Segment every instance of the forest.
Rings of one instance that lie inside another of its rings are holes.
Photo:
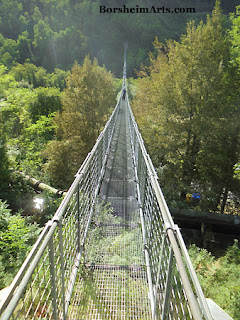
[[[116,103],[116,97],[121,88],[123,56],[123,43],[128,41],[127,70],[129,78],[129,92],[132,108],[147,148],[158,174],[160,184],[170,208],[184,208],[217,213],[240,214],[240,143],[239,139],[240,37],[240,8],[237,1],[206,1],[170,0],[168,5],[172,7],[196,7],[196,14],[164,15],[99,14],[99,5],[120,6],[124,4],[146,6],[146,1],[104,0],[90,1],[60,0],[2,0],[0,4],[0,289],[9,284],[47,220],[52,217],[61,200],[46,192],[39,195],[44,201],[44,207],[38,209],[32,204],[36,194],[19,173],[24,173],[62,190],[68,189],[78,169],[97,139]],[[211,254],[194,247],[190,249],[196,270],[208,295],[214,295],[209,284],[218,280],[224,290],[227,286],[228,300],[223,301],[223,291],[214,299],[234,317],[238,317],[240,313],[239,296],[239,283],[232,281],[234,277],[239,279],[239,245],[236,241],[223,258],[215,259]],[[148,5],[164,5],[164,1],[148,1]],[[223,284],[222,276],[228,264],[227,279]]]
[[[211,18],[207,18],[206,24],[191,22],[187,25],[186,33],[178,42],[170,40],[165,44],[160,43],[157,38],[154,43],[154,47],[158,52],[157,56],[150,55],[151,61],[148,67],[144,67],[140,70],[136,96],[133,102],[133,109],[155,165],[158,171],[159,179],[169,203],[177,207],[182,203],[181,198],[186,199],[187,194],[198,194],[201,199],[199,205],[202,210],[237,213],[239,209],[239,144],[239,59],[238,42],[239,32],[237,25],[238,18],[231,16],[233,24],[232,30],[224,30],[224,19],[221,15],[220,10],[216,7]],[[226,207],[228,196],[232,195],[231,208]]]
[[[9,68],[16,62],[21,64],[28,62],[44,68],[49,72],[53,72],[56,67],[66,71],[70,69],[75,61],[82,62],[87,54],[92,58],[96,57],[101,65],[105,65],[107,69],[112,71],[118,78],[121,74],[122,70],[122,49],[123,42],[129,42],[128,55],[128,76],[135,76],[134,69],[138,69],[141,63],[149,62],[148,53],[153,50],[152,46],[155,36],[159,36],[159,41],[163,42],[167,39],[173,39],[178,40],[185,29],[187,22],[193,19],[198,22],[212,12],[215,0],[193,0],[172,0],[167,2],[169,7],[194,7],[196,12],[192,14],[176,14],[172,15],[162,14],[143,14],[139,15],[123,14],[99,14],[99,5],[118,7],[127,3],[129,7],[137,5],[145,7],[153,5],[160,6],[166,5],[165,1],[155,0],[127,0],[83,0],[79,1],[71,0],[46,0],[2,0],[0,4],[1,17],[0,22],[0,62]],[[238,0],[222,0],[222,7],[226,16],[230,12],[234,12]]]

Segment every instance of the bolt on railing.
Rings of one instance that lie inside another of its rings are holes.
[[[67,314],[70,301],[72,295],[77,273],[94,209],[95,201],[97,197],[104,172],[113,133],[119,108],[120,100],[119,100],[113,112],[104,129],[98,138],[92,150],[88,155],[78,172],[74,181],[53,218],[47,223],[19,271],[10,286],[8,295],[2,303],[0,309],[0,320],[15,319],[31,319],[40,318],[57,320],[58,319],[67,319]]]

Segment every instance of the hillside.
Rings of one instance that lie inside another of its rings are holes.
[[[82,62],[86,54],[98,58],[100,64],[103,64],[117,76],[121,75],[122,65],[122,43],[128,41],[128,75],[134,75],[133,70],[139,67],[141,63],[147,64],[148,60],[148,52],[152,50],[152,43],[157,35],[161,43],[170,38],[178,40],[185,29],[187,21],[194,19],[198,21],[205,18],[207,14],[212,12],[214,5],[214,1],[198,0],[192,1],[186,0],[182,1],[174,0],[169,1],[155,0],[100,0],[94,1],[82,0],[78,1],[74,0],[46,0],[2,0],[0,4],[0,62],[10,69],[15,62],[23,63],[27,61],[43,67],[51,72],[56,68],[69,70],[75,61]],[[124,6],[136,8],[136,6],[147,8],[154,6],[158,8],[164,7],[175,8],[194,8],[195,13],[152,13],[148,14],[134,13],[117,14],[111,13],[99,13],[101,5],[114,8]],[[238,0],[223,0],[222,5],[225,14],[233,12]]]

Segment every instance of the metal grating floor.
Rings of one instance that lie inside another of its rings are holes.
[[[100,204],[95,211],[85,250],[85,255],[79,269],[77,280],[69,310],[68,320],[115,319],[139,319],[146,320],[151,319],[147,277],[145,267],[141,226],[137,208],[136,187],[126,110],[125,103],[121,102],[119,113],[114,134],[110,148],[110,152],[99,197],[113,209],[107,211],[104,205]]]

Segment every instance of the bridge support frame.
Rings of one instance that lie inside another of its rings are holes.
[[[157,274],[157,278],[155,286],[155,294],[154,301],[153,316],[153,320],[157,320],[157,289],[159,285],[160,277],[161,268],[162,262],[163,252],[166,239],[166,234],[164,233],[162,238],[161,249],[159,257],[158,270]]]
[[[58,232],[59,240],[60,258],[61,277],[61,281],[62,299],[62,309],[63,307],[62,314],[62,319],[65,320],[66,320],[65,302],[65,282],[64,269],[64,265],[63,248],[63,242],[62,225],[62,220],[60,220],[59,223],[59,227]]]
[[[162,311],[161,320],[165,320],[168,319],[168,313],[167,315],[169,308],[170,290],[171,290],[172,284],[171,278],[173,273],[173,250],[171,246],[170,249],[168,262],[167,275],[164,297],[163,307]],[[157,318],[155,319],[157,320]]]
[[[53,239],[53,235],[52,235],[49,241],[49,261],[50,265],[51,283],[51,290],[53,309],[53,316],[54,320],[57,320],[58,318],[57,302],[56,285],[56,276],[54,258],[54,248]]]

